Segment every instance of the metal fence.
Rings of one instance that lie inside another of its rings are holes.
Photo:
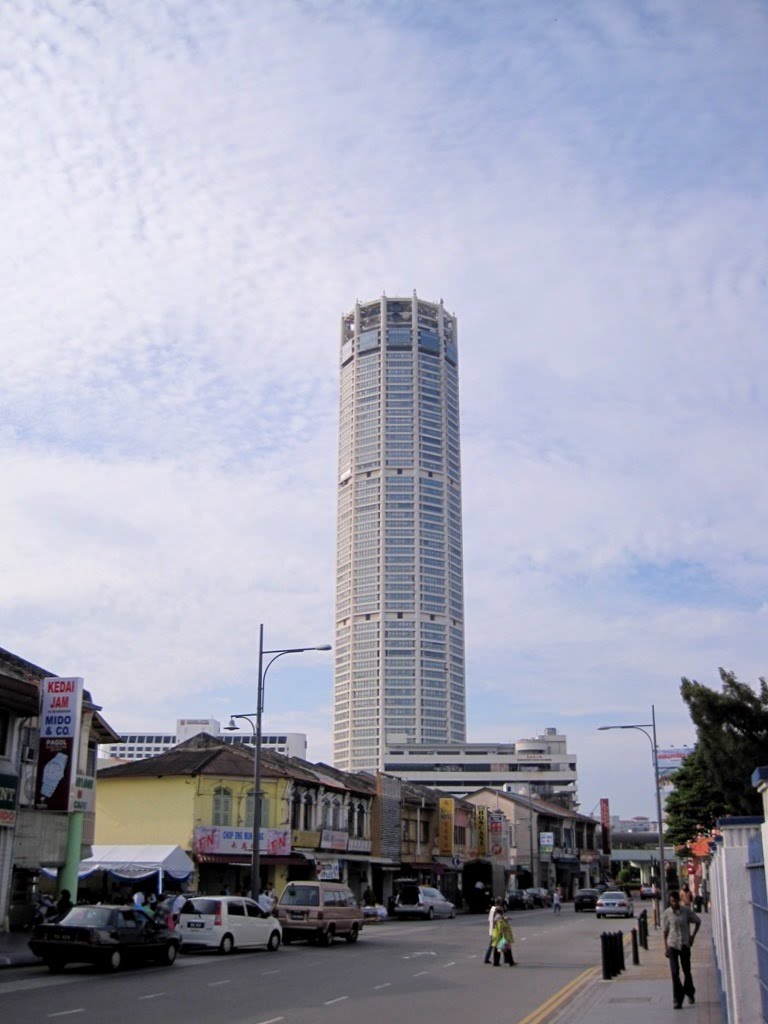
[[[764,1024],[768,1024],[768,895],[766,887],[766,880],[762,834],[758,831],[755,835],[751,836],[748,843],[748,867],[751,890],[751,900],[753,910],[758,969],[758,980],[760,988],[762,1019]]]

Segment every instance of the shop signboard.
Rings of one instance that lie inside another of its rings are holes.
[[[454,847],[453,843],[454,837],[454,799],[449,797],[442,798],[439,799],[439,856],[452,856]]]
[[[251,854],[253,845],[253,830],[241,828],[237,829],[219,826],[197,826],[194,831],[194,852],[205,854]],[[266,855],[285,856],[291,854],[291,829],[279,829],[261,828],[259,832],[259,852]]]
[[[18,778],[12,775],[0,774],[0,827],[12,827],[16,824],[18,784]]]
[[[83,679],[79,677],[45,677],[41,683],[41,700],[37,771],[35,791],[35,807],[40,810],[65,811],[70,810],[70,797],[71,783],[75,775],[79,743],[83,684]]]

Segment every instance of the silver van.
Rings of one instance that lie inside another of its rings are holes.
[[[324,945],[331,945],[336,936],[343,937],[350,943],[356,942],[363,927],[363,912],[352,892],[347,886],[340,883],[327,881],[298,881],[288,883],[280,897],[275,911],[282,926],[283,941],[287,944],[294,939],[306,938],[310,943],[319,942]]]

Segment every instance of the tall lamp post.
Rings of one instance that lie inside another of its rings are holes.
[[[667,887],[665,866],[661,795],[658,768],[658,749],[656,731],[655,706],[652,704],[652,723],[647,723],[605,726],[598,727],[599,731],[604,731],[616,729],[632,729],[642,732],[649,740],[651,744],[658,823],[658,843],[661,904],[662,910],[666,907],[667,899]],[[651,729],[653,733],[648,733],[646,729]]]
[[[268,669],[276,660],[284,655],[312,651],[331,651],[331,644],[308,647],[272,650],[265,650],[263,646],[264,640],[264,627],[262,623],[259,628],[259,648],[257,694],[257,708],[255,712],[231,715],[229,723],[225,728],[229,731],[239,731],[236,720],[247,720],[253,729],[254,745],[254,793],[251,883],[251,894],[254,899],[258,896],[257,888],[260,883],[260,848],[259,839],[262,803],[261,792],[261,770],[262,720],[264,704],[264,684]],[[272,656],[264,666],[264,655]]]

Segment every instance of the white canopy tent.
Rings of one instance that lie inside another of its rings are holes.
[[[158,891],[162,891],[164,876],[169,876],[177,881],[184,881],[194,872],[194,864],[190,857],[178,846],[164,845],[93,845],[91,857],[80,862],[79,875],[81,879],[99,871],[107,872],[123,880],[132,881],[146,878],[158,872]]]

